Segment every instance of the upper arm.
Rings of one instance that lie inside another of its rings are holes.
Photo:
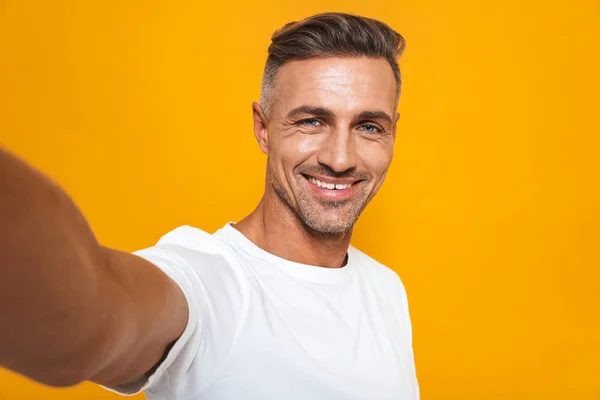
[[[105,262],[99,273],[98,304],[98,329],[90,347],[89,370],[91,375],[84,378],[107,386],[115,386],[136,380],[152,369],[162,358],[169,347],[183,332],[187,324],[189,312],[188,305],[183,292],[179,285],[156,265],[162,261],[167,263],[172,260],[157,260],[153,262],[133,254],[104,248]]]

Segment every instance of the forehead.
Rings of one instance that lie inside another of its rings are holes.
[[[306,105],[323,107],[339,113],[348,112],[357,112],[367,109],[379,109],[387,111],[393,116],[396,103],[396,82],[390,65],[385,59],[328,57],[291,61],[281,67],[278,73],[273,106],[283,113],[296,107]]]

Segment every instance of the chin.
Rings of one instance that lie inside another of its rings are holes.
[[[351,231],[363,209],[365,204],[361,204],[357,202],[344,201],[336,202],[329,202],[316,201],[312,202],[300,202],[295,209],[297,215],[304,225],[316,232],[323,234],[342,234]]]
[[[353,227],[356,220],[355,218],[343,218],[345,219],[337,218],[333,219],[323,218],[307,218],[300,216],[304,224],[314,231],[323,234],[342,234],[351,231]]]

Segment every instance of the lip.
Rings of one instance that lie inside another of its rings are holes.
[[[308,175],[302,174],[303,178],[315,194],[320,198],[331,201],[340,201],[351,197],[356,190],[356,187],[363,181],[351,178],[343,178],[323,177],[316,175]],[[345,189],[329,189],[318,186],[309,180],[308,177],[312,177],[326,183],[343,184],[352,184],[351,186]]]

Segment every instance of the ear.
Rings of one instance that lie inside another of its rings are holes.
[[[399,112],[396,112],[396,113],[392,130],[392,136],[395,143],[397,128],[397,124],[399,120],[400,116]]]
[[[263,153],[268,155],[269,147],[269,143],[266,118],[263,113],[260,105],[256,102],[252,103],[253,113],[253,122],[254,134],[257,141]]]

